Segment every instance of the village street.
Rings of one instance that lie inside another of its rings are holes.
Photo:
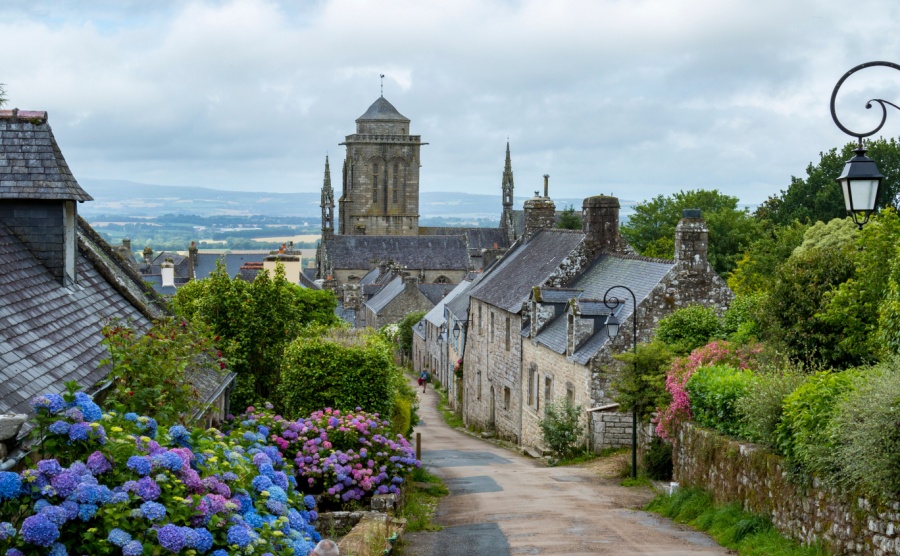
[[[448,427],[437,411],[437,396],[430,386],[424,395],[419,389],[421,423],[415,429],[422,434],[422,457],[424,464],[445,481],[451,494],[440,501],[435,521],[445,528],[434,533],[421,532],[404,534],[406,556],[504,555],[531,554],[677,555],[688,554],[721,555],[730,553],[705,535],[638,509],[652,497],[649,489],[620,487],[617,479],[604,477],[593,467],[547,467],[536,461]]]

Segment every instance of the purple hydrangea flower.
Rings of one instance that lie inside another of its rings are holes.
[[[176,554],[182,550],[187,545],[185,535],[182,527],[177,526],[173,524],[168,524],[157,530],[157,536],[159,544],[164,548]]]
[[[138,541],[134,540],[122,547],[122,552],[123,556],[141,556],[143,552],[143,545]]]
[[[37,467],[38,471],[48,476],[53,477],[62,472],[62,467],[56,459],[45,459],[47,460],[42,460],[37,463]]]
[[[93,475],[100,475],[112,469],[112,465],[101,452],[95,451],[87,459],[86,465]]]
[[[50,505],[42,508],[39,513],[44,515],[58,527],[62,526],[69,518],[66,508],[59,506],[54,506]]]
[[[21,534],[26,542],[40,546],[49,547],[59,537],[60,533],[56,525],[45,516],[40,514],[28,517],[24,521],[21,528]]]
[[[148,501],[157,499],[161,493],[159,486],[149,477],[142,477],[137,483],[135,487],[135,493],[141,498]]]
[[[16,530],[11,523],[7,522],[0,522],[0,541],[6,540],[15,536]]]
[[[38,396],[32,399],[30,402],[32,409],[35,413],[39,413],[42,410],[49,410],[51,402],[47,397],[42,395],[43,396]]]

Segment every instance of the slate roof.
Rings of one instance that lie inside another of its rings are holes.
[[[299,277],[300,286],[310,289],[320,290],[322,288],[317,284],[315,283],[314,279],[309,277],[307,274],[301,271]],[[315,269],[309,269],[313,271],[313,277]]]
[[[521,303],[529,297],[531,288],[542,284],[559,265],[583,239],[583,232],[555,230],[540,230],[526,243],[516,243],[500,261],[485,273],[485,277],[477,286],[473,287],[470,296],[513,313],[518,313],[521,309]]]
[[[572,284],[572,288],[583,289],[582,298],[579,302],[586,317],[595,316],[600,318],[610,312],[603,306],[602,299],[610,288],[617,285],[624,285],[631,289],[640,304],[675,265],[673,261],[654,260],[638,257],[625,257],[613,255],[602,255]],[[556,318],[541,331],[534,340],[559,354],[566,353],[566,318]],[[608,339],[605,326],[597,326],[599,330],[574,353],[570,359],[584,366],[601,349]],[[624,322],[634,312],[632,297],[624,289],[615,289],[610,292],[609,298],[616,298],[622,301],[615,313],[620,322]]]
[[[115,317],[132,320],[137,326],[148,327],[151,320],[115,288],[88,257],[83,249],[79,249],[76,266],[78,284],[68,288],[61,285],[15,236],[4,225],[0,224],[0,308],[0,412],[29,413],[28,401],[40,392],[63,392],[65,382],[75,380],[85,387],[93,386],[105,376],[107,371],[99,368],[99,361],[107,356],[106,348],[101,345],[103,324],[109,319]]]
[[[386,236],[336,235],[324,245],[334,269],[369,269],[373,260],[390,261],[410,269],[455,270],[468,268],[468,250],[463,236]]]
[[[362,286],[376,283],[378,279],[381,275],[381,269],[377,267],[370,271],[359,280],[358,285]]]
[[[439,303],[457,286],[454,284],[443,284],[421,283],[417,285],[419,290],[433,305]]]
[[[583,290],[572,288],[540,288],[541,302],[555,304],[560,303],[564,304],[569,302],[573,298],[579,298],[583,294]]]
[[[374,120],[410,122],[410,120],[399,113],[395,107],[382,96],[377,99],[367,110],[363,115],[359,117],[356,121],[369,121]]]
[[[248,262],[262,262],[265,257],[269,255],[269,251],[248,251],[244,252],[218,253],[199,252],[197,256],[197,266],[195,269],[195,278],[200,279],[208,277],[216,268],[216,261],[222,259],[225,263],[227,274],[232,278],[239,274],[242,266]]]
[[[31,199],[88,201],[93,199],[75,180],[56,142],[51,129],[47,122],[47,113],[42,111],[0,110],[0,199]]]
[[[404,284],[402,276],[398,276],[393,280],[367,302],[364,304],[369,307],[376,315],[401,293],[404,291]]]
[[[452,301],[468,288],[471,282],[465,282],[465,281],[455,286],[451,286],[453,289],[447,293],[443,299],[437,301],[435,305],[424,317],[425,320],[439,327],[446,322],[444,314],[444,308],[446,304]]]
[[[482,228],[474,227],[470,228],[456,227],[419,227],[419,235],[437,236],[444,235],[462,235],[466,236],[469,249],[492,249],[495,245],[500,248],[505,248],[509,246],[508,239],[504,231],[499,228]]]

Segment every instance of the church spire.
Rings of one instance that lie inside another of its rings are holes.
[[[326,155],[323,186],[321,194],[321,201],[320,206],[322,210],[322,240],[325,241],[334,237],[334,193],[331,182],[330,170],[328,156]]]
[[[514,186],[513,175],[510,152],[509,142],[507,140],[505,166],[502,179],[502,203],[501,228],[506,235],[510,244],[514,242],[516,238],[516,227],[514,219],[513,206]]]

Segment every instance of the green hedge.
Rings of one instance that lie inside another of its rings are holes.
[[[691,410],[695,422],[702,426],[715,429],[730,436],[742,436],[743,427],[736,408],[737,401],[751,389],[755,378],[751,371],[723,365],[699,368],[687,382],[686,387],[691,403]]]

